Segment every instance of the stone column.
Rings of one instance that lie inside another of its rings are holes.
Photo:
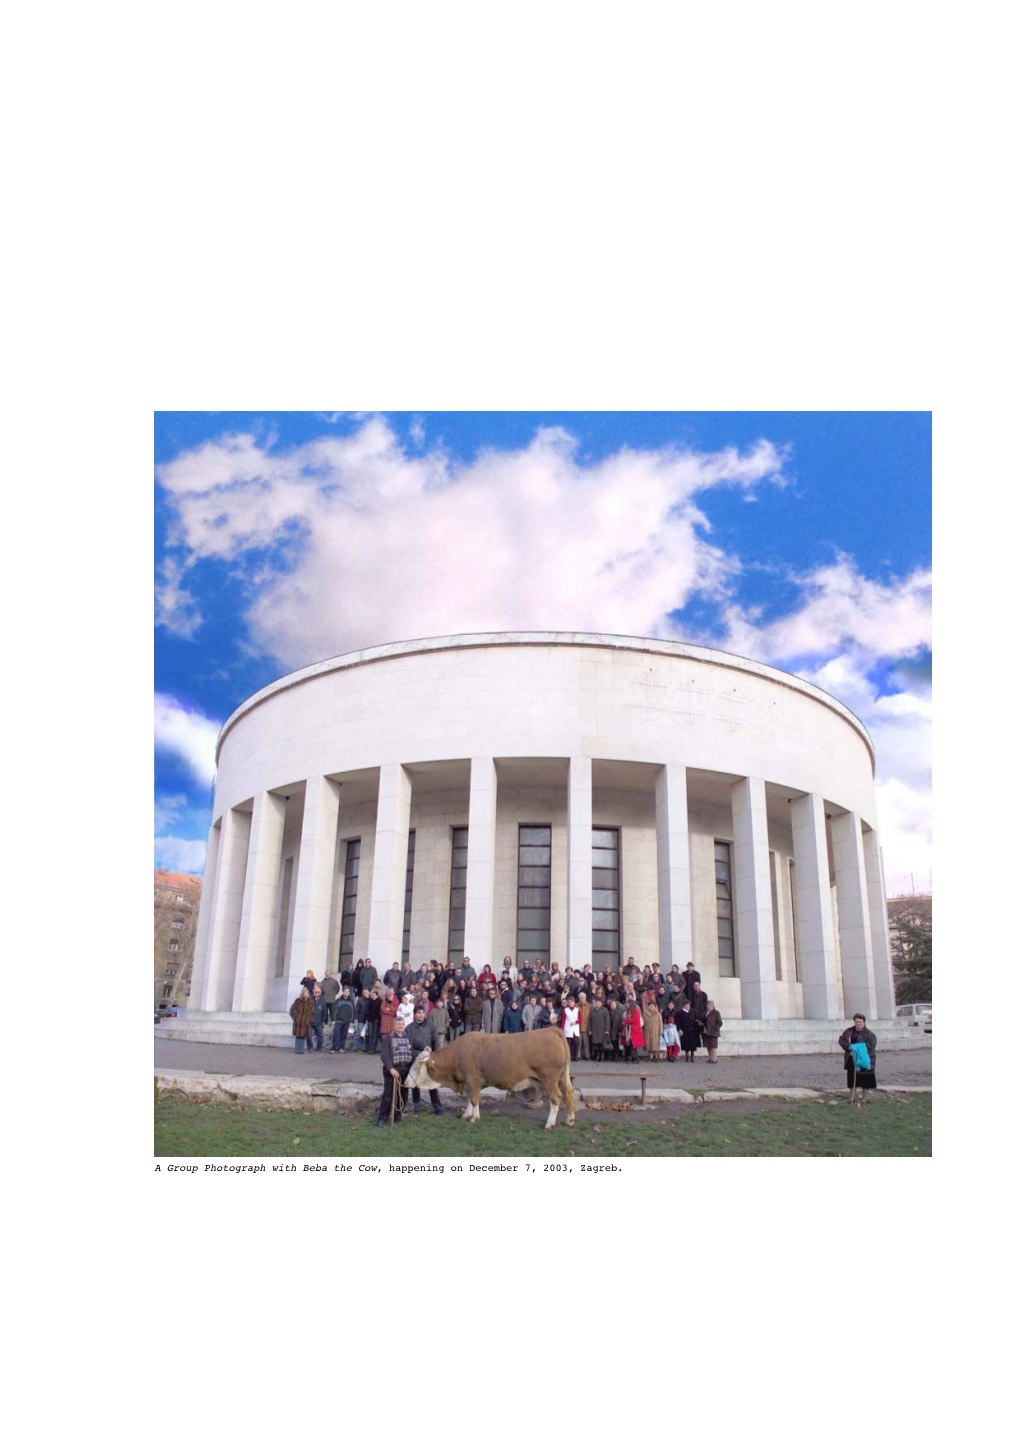
[[[659,957],[661,973],[666,977],[674,963],[682,970],[693,957],[686,767],[668,762],[658,773],[655,790],[657,847]]]
[[[587,757],[571,757],[569,763],[568,791],[567,858],[567,965],[579,970],[592,961],[592,760]]]
[[[833,819],[831,825],[836,878],[836,888],[843,990],[844,1014],[851,1018],[855,1012],[862,1012],[869,1020],[876,1015],[876,1004],[870,920],[860,818],[856,812],[849,812]]]
[[[895,1017],[896,1005],[888,927],[883,861],[877,831],[872,829],[863,833],[863,846],[871,937],[875,991],[875,1014],[880,1020]]]
[[[487,962],[495,968],[493,952],[497,782],[495,762],[491,757],[476,757],[471,760],[469,814],[468,859],[466,882],[464,952],[479,975]]]
[[[188,1009],[195,1011],[202,1009],[202,997],[207,966],[209,929],[215,894],[216,867],[220,836],[220,823],[213,823],[210,828],[204,870],[201,900],[196,934],[188,1001]]]
[[[842,1016],[836,973],[835,935],[833,926],[824,804],[820,795],[809,794],[792,801],[791,812],[795,866],[796,945],[800,964],[805,1018],[836,1019]]]
[[[262,1012],[266,1007],[269,981],[274,973],[273,945],[286,809],[286,798],[261,791],[254,799],[241,913],[237,961],[234,980],[232,1009],[236,1012]]]
[[[734,784],[731,789],[734,836],[733,863],[734,907],[738,969],[740,982],[742,1018],[778,1018],[767,817],[764,781],[758,778],[747,777]]]
[[[214,889],[214,901],[209,926],[206,970],[201,1008],[205,1011],[229,1011],[232,1005],[234,980],[252,813],[231,808],[226,811],[222,819]]]
[[[339,785],[323,776],[310,777],[306,782],[301,837],[293,902],[294,916],[285,990],[292,1002],[304,973],[311,968],[321,980],[328,963],[328,944],[333,872],[337,837],[339,802]]]
[[[399,968],[401,963],[411,797],[411,777],[401,764],[394,763],[380,766],[376,827],[370,903],[368,951],[380,976],[391,968]]]

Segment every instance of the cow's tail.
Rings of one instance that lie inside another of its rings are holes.
[[[561,1089],[563,1102],[567,1113],[567,1126],[573,1126],[575,1116],[575,1097],[571,1082],[570,1069],[570,1054],[569,1047],[564,1037],[564,1045],[566,1052],[561,1080]]]

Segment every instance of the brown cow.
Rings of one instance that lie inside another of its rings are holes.
[[[461,1116],[468,1121],[480,1121],[479,1099],[482,1087],[491,1086],[515,1093],[540,1087],[549,1099],[550,1109],[545,1129],[554,1128],[561,1102],[566,1106],[568,1126],[573,1126],[575,1118],[574,1094],[570,1079],[570,1056],[568,1044],[558,1029],[546,1028],[526,1033],[495,1035],[478,1032],[467,1033],[442,1050],[435,1052],[425,1049],[416,1059],[408,1076],[407,1085],[429,1087],[445,1085],[468,1097],[468,1106]]]

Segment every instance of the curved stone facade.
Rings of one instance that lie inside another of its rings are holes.
[[[340,955],[370,956],[381,974],[406,954],[412,966],[466,953],[475,966],[541,952],[564,967],[617,957],[669,967],[693,960],[724,1016],[763,1018],[892,1017],[893,995],[873,786],[874,751],[864,726],[840,703],[799,678],[752,661],[680,643],[580,633],[497,633],[401,642],[326,661],[283,678],[240,706],[223,727],[191,1003],[201,1011],[285,1012],[306,969],[338,971]]]

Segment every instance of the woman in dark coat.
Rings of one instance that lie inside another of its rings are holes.
[[[844,1052],[847,1082],[847,1089],[853,1089],[856,1082],[856,1089],[862,1091],[862,1104],[867,1101],[867,1092],[876,1088],[876,1067],[877,1039],[875,1035],[866,1025],[866,1019],[863,1014],[855,1014],[852,1025],[839,1036],[839,1044]],[[854,1058],[850,1048],[853,1043],[862,1043],[866,1045],[870,1064],[870,1070],[856,1069]]]
[[[718,1040],[723,1024],[723,1019],[710,998],[707,1003],[708,1008],[703,1025],[703,1036],[708,1055],[708,1062],[714,1064],[717,1060],[716,1053],[718,1046]]]
[[[447,991],[446,1004],[449,1015],[449,1041],[454,1041],[462,1034],[463,1020],[462,1007],[459,993],[454,989]]]
[[[693,1062],[695,1051],[700,1047],[700,1030],[698,1021],[689,1002],[685,1002],[675,1018],[680,1031],[682,1049],[688,1062]]]
[[[464,1016],[465,1028],[467,1032],[481,1031],[482,1027],[484,1000],[478,993],[477,988],[472,987],[464,1004]]]

